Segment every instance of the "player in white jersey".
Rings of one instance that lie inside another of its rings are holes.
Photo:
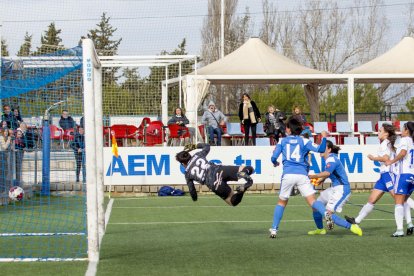
[[[270,238],[276,238],[280,222],[283,216],[284,211],[287,204],[293,188],[297,187],[301,194],[306,200],[311,207],[319,212],[321,216],[325,216],[328,226],[332,221],[331,217],[326,213],[326,209],[322,202],[316,200],[314,195],[315,191],[309,179],[308,174],[309,167],[308,160],[308,155],[310,151],[318,152],[320,153],[325,152],[326,146],[326,132],[321,133],[323,137],[320,145],[314,144],[308,139],[299,136],[302,131],[302,123],[292,116],[288,121],[286,131],[288,135],[279,141],[272,155],[271,160],[275,167],[279,165],[278,158],[282,154],[283,173],[278,203],[275,207],[272,226],[269,230],[270,232]]]
[[[346,220],[351,223],[360,224],[364,218],[368,216],[374,209],[374,206],[379,199],[388,191],[394,199],[394,187],[395,175],[393,172],[393,167],[385,164],[386,161],[395,158],[396,144],[397,137],[394,126],[384,123],[379,130],[378,137],[381,142],[377,156],[369,154],[368,157],[371,160],[380,162],[380,177],[374,186],[368,199],[368,201],[362,208],[356,218],[345,216]],[[407,221],[407,234],[409,235],[413,234],[414,226],[412,223],[410,207],[406,204],[404,204],[404,214]]]
[[[403,205],[413,190],[414,172],[414,149],[413,145],[414,133],[414,122],[407,122],[404,126],[402,132],[402,136],[398,144],[396,152],[396,157],[393,159],[385,162],[386,165],[397,164],[397,170],[396,179],[394,187],[395,199],[395,219],[397,227],[397,231],[391,237],[400,237],[404,236],[403,227],[403,222],[404,210]]]
[[[208,161],[206,157],[210,151],[210,145],[201,143],[194,145],[191,144],[184,147],[184,151],[178,152],[175,159],[185,167],[185,177],[190,194],[193,201],[197,201],[197,193],[195,188],[194,181],[207,186],[217,195],[223,199],[228,204],[232,206],[237,206],[241,201],[245,191],[254,183],[250,176],[254,171],[253,167],[249,166],[231,166],[219,165]],[[246,180],[245,184],[238,187],[235,192],[227,183],[227,181],[236,181],[241,178]],[[200,149],[202,150],[192,155],[189,152],[196,149]]]

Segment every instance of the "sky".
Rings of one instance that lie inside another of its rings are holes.
[[[62,30],[61,37],[65,46],[76,46],[80,38],[84,35],[98,23],[103,12],[111,17],[110,23],[118,29],[115,36],[123,38],[119,50],[119,54],[139,54],[144,55],[157,54],[163,50],[173,51],[183,38],[187,39],[188,54],[199,54],[201,46],[201,28],[207,13],[207,0],[68,0],[0,0],[0,21],[2,25],[1,33],[8,43],[11,55],[15,54],[22,43],[26,31],[33,36],[33,42],[35,46],[39,45],[41,35],[51,22],[55,22],[57,28]],[[384,0],[385,9],[389,20],[390,34],[388,38],[388,45],[394,45],[401,39],[406,28],[407,14],[407,6],[411,1]],[[254,23],[253,30],[253,35],[258,36],[262,13],[262,0],[239,0],[238,13],[242,15],[247,5]],[[284,1],[269,0],[282,11],[288,10],[294,12],[298,5],[303,2],[298,0]],[[342,7],[347,7],[355,5],[353,0],[340,0]],[[369,4],[369,0],[363,0],[357,2]]]
[[[33,36],[32,40],[34,48],[39,46],[41,36],[51,22],[55,22],[57,28],[62,30],[61,37],[66,47],[72,47],[77,45],[81,36],[85,36],[89,30],[94,29],[104,11],[111,18],[110,24],[117,29],[114,38],[123,38],[118,51],[118,55],[155,55],[164,50],[173,52],[185,37],[187,44],[187,53],[199,55],[201,51],[201,29],[207,14],[207,0],[58,0],[0,0],[0,21],[2,26],[0,31],[2,38],[6,39],[11,56],[15,55],[23,41],[26,32]],[[386,45],[382,51],[384,52],[399,42],[406,33],[408,22],[408,6],[414,0],[383,0],[382,8],[385,12],[388,19],[388,29],[386,39]],[[242,16],[247,6],[253,22],[253,36],[258,36],[262,17],[262,0],[239,0],[238,9],[238,15]],[[317,1],[315,0],[268,0],[274,5],[278,7],[279,11],[289,11],[295,15],[300,4],[306,1]],[[340,7],[345,8],[360,5],[369,5],[371,0],[340,0]]]

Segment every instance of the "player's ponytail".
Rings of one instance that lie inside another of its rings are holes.
[[[410,121],[405,124],[405,128],[409,131],[410,136],[414,141],[414,122],[412,121]]]
[[[338,146],[333,144],[332,141],[328,140],[327,139],[326,144],[327,148],[331,149],[331,153],[339,154],[337,153],[342,149]]]
[[[191,157],[192,157],[190,153],[186,151],[182,151],[176,154],[176,160],[180,163],[185,165],[190,161]]]
[[[397,139],[397,136],[395,131],[395,127],[392,125],[384,123],[382,126],[385,132],[387,132],[388,136],[387,140],[388,139],[394,152],[396,151],[395,143]]]

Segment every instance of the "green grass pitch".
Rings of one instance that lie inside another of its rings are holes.
[[[216,196],[201,196],[197,202],[192,202],[189,196],[162,198],[155,197],[135,198],[115,198],[111,216],[101,249],[97,275],[280,275],[411,275],[413,270],[411,253],[414,237],[394,238],[389,237],[396,230],[393,213],[394,207],[388,194],[377,204],[376,209],[361,225],[365,235],[359,237],[344,229],[337,226],[325,236],[308,236],[307,231],[315,229],[311,211],[301,196],[292,197],[286,210],[276,239],[268,239],[268,233],[277,199],[277,195],[261,195],[247,194],[238,208],[228,206]],[[72,263],[0,263],[1,275],[84,275],[87,265],[86,261]],[[364,204],[368,197],[367,193],[352,195],[342,214],[356,215],[361,207],[356,204]]]

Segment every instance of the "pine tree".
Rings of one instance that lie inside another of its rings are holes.
[[[33,35],[29,35],[28,32],[26,32],[23,43],[20,47],[19,52],[18,50],[17,56],[30,56],[31,52],[32,43],[32,39]]]
[[[8,46],[6,41],[5,39],[1,39],[1,56],[9,56]]]
[[[41,36],[41,45],[34,54],[35,55],[41,55],[57,51],[59,49],[63,48],[63,45],[61,44],[62,40],[59,36],[61,32],[61,29],[56,29],[55,23],[53,22],[47,27],[49,28],[45,31],[43,36]]]
[[[116,55],[118,50],[119,45],[123,38],[117,40],[113,40],[112,38],[117,29],[112,26],[109,22],[111,17],[107,17],[106,13],[104,12],[101,17],[101,21],[97,24],[95,29],[90,30],[86,37],[90,38],[93,41],[98,54],[99,55],[109,56]],[[103,73],[103,83],[110,83],[115,81],[118,79],[115,75],[117,70],[114,68],[106,68]]]

